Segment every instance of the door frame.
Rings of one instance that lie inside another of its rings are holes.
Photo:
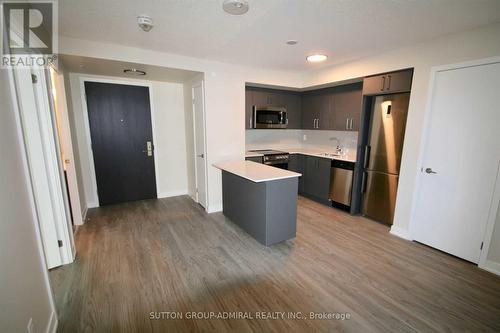
[[[197,155],[197,151],[196,140],[197,136],[196,129],[196,113],[194,103],[194,89],[197,87],[201,87],[202,93],[202,112],[203,137],[204,153],[205,157],[204,160],[205,168],[204,172],[205,182],[205,201],[202,205],[207,212],[209,211],[208,204],[209,204],[208,181],[208,161],[206,133],[206,117],[205,96],[205,92],[204,79],[200,80],[200,81],[193,83],[191,88],[192,100],[192,116],[193,122],[192,124],[193,128],[194,150],[193,154],[194,162],[195,184],[195,194],[196,202],[199,203],[198,188],[198,178]]]
[[[89,153],[88,156],[88,162],[90,166],[90,174],[95,201],[87,203],[87,209],[99,207],[99,200],[95,167],[91,136],[85,87],[85,82],[92,82],[134,86],[147,87],[148,89],[150,104],[150,111],[154,151],[153,155],[155,171],[156,194],[158,198],[159,192],[159,180],[157,155],[158,151],[155,118],[155,111],[153,97],[153,86],[152,82],[147,81],[120,79],[122,78],[111,78],[88,75],[83,75],[79,77],[81,102],[84,120],[85,144]]]
[[[18,142],[21,150],[22,166],[26,181],[25,187],[28,193],[29,201],[30,213],[34,227],[36,248],[37,248],[40,262],[47,270],[43,270],[43,282],[46,286],[48,293],[47,297],[48,297],[51,312],[49,322],[50,327],[57,326],[57,319],[58,315],[54,299],[54,294],[48,272],[46,258],[43,251],[45,251],[42,236],[42,232],[39,217],[37,211],[35,200],[35,194],[33,188],[33,179],[30,170],[28,158],[28,148],[25,141],[23,124],[21,118],[21,113],[19,99],[20,98],[15,81],[14,69],[9,68],[5,71],[8,71],[8,83],[10,87],[10,93],[13,104],[14,116]]]
[[[55,116],[49,95],[51,91],[48,79],[48,69],[36,68],[28,69],[14,69],[12,85],[15,89],[20,125],[23,132],[23,143],[29,170],[30,180],[35,207],[41,204],[41,200],[45,203],[50,202],[50,213],[46,212],[53,220],[57,240],[63,241],[58,250],[59,255],[58,266],[51,262],[50,268],[73,263],[76,253],[74,245],[73,233],[69,226],[71,222],[66,209],[65,195],[66,185],[63,181],[61,172],[62,168],[60,156],[58,154],[60,149],[54,121]],[[40,225],[40,234],[44,235],[46,219],[41,220],[39,208],[36,209],[37,219]],[[16,71],[29,71],[31,75],[37,75],[37,84],[19,74]],[[42,242],[45,252],[48,251],[46,244],[49,240],[42,237]],[[29,114],[29,110],[35,110],[36,114]],[[48,269],[50,263],[46,259]],[[34,161],[39,164],[33,166]],[[28,130],[33,128],[35,132]],[[44,209],[49,210],[45,205]],[[32,169],[36,168],[36,172]]]
[[[486,58],[445,65],[435,66],[431,68],[428,92],[428,98],[426,104],[424,118],[424,125],[420,143],[420,150],[418,158],[418,168],[416,177],[414,193],[412,201],[412,210],[409,226],[409,238],[413,241],[414,227],[417,222],[415,219],[415,214],[421,190],[423,175],[423,163],[427,147],[429,134],[429,130],[432,118],[432,106],[435,95],[435,90],[437,74],[441,72],[469,67],[473,67],[491,64],[500,63],[500,56]],[[479,260],[478,267],[499,275],[500,275],[500,269],[499,264],[489,262],[487,259],[496,219],[497,213],[500,208],[500,163],[494,191],[488,214],[488,218],[486,224],[486,230],[483,236],[483,247],[481,251]]]

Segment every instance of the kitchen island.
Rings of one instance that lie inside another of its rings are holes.
[[[261,243],[267,246],[281,242],[295,237],[296,233],[298,178],[302,174],[250,161],[227,161],[214,164],[214,166],[222,171],[223,209],[224,215]]]

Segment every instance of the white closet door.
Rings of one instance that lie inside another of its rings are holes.
[[[415,240],[472,262],[478,263],[498,173],[500,157],[500,108],[498,102],[500,91],[500,62],[484,65],[445,70],[436,73],[426,140],[422,168],[422,175],[415,213],[415,222],[412,226],[412,232]]]

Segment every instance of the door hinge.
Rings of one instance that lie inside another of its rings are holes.
[[[38,83],[38,79],[36,75],[35,74],[31,74],[32,82],[34,84]]]
[[[63,243],[62,240],[58,240],[58,247],[63,247]]]
[[[480,250],[484,249],[483,248],[484,242],[481,242]]]

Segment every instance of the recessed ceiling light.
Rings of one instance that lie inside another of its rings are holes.
[[[126,75],[127,74],[134,76],[145,76],[146,74],[146,72],[144,71],[132,68],[133,69],[126,69],[123,71]]]
[[[296,40],[289,40],[285,43],[289,45],[294,45],[298,44],[298,41]]]
[[[225,0],[223,3],[223,10],[228,13],[232,15],[240,15],[244,14],[249,10],[249,6],[247,1],[243,0]]]
[[[320,54],[314,54],[306,57],[306,60],[309,62],[320,62],[325,61],[328,57],[326,55]]]

